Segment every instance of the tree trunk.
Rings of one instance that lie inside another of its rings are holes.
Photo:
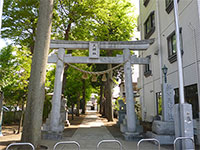
[[[109,72],[108,77],[106,83],[106,88],[105,88],[107,92],[106,93],[106,117],[108,121],[113,121],[113,116],[112,101],[112,72]],[[107,54],[108,56],[112,56],[112,51],[108,51]],[[112,68],[112,64],[108,64],[108,69]]]
[[[62,93],[64,96],[64,92],[67,79],[67,71],[69,67],[69,65],[65,65],[64,70],[63,78],[62,89]]]
[[[63,80],[62,89],[62,94],[64,94],[64,91],[67,80],[67,71],[69,67],[70,66],[66,64],[64,70]],[[68,25],[66,30],[65,31],[65,36],[64,40],[69,40],[69,33],[71,29],[71,24],[72,24],[70,20],[70,23]],[[68,54],[71,54],[73,52],[70,50],[68,50]]]
[[[29,83],[27,105],[25,115],[23,127],[22,138],[22,142],[29,142],[33,144],[36,148],[40,146],[39,145],[41,140],[41,132],[42,118],[43,108],[45,96],[45,85],[46,71],[46,67],[48,56],[50,41],[51,25],[51,21],[53,9],[53,0],[40,0],[39,15],[39,17],[37,27],[36,40],[34,49],[34,53],[32,59],[31,74]]]
[[[82,92],[83,96],[83,108],[82,106],[83,110],[82,108],[82,114],[85,114],[86,110],[86,101],[85,97],[86,93],[84,92],[86,92],[85,81],[84,79],[82,80],[83,84],[83,94]]]
[[[17,134],[21,133],[20,132],[23,121],[24,113],[24,100],[25,98],[23,96],[22,106],[22,110],[19,124]]]
[[[72,120],[74,120],[74,102],[72,105]]]
[[[99,113],[102,114],[103,112],[103,103],[102,105],[103,101],[102,103],[103,99],[103,84],[101,84],[100,87],[100,108]]]
[[[77,105],[76,116],[78,116],[79,118],[80,112],[79,114],[80,104],[80,93],[78,93],[78,95],[77,99],[78,97],[77,101]]]
[[[4,97],[4,93],[0,91],[0,137],[2,134],[2,130],[3,116],[3,103]]]
[[[103,111],[102,116],[105,117],[106,117],[106,89],[105,91],[104,89],[103,94],[104,95],[102,101],[103,101],[102,105],[103,107]],[[105,83],[103,83],[104,85],[103,86],[105,90],[106,88],[106,87]]]
[[[0,115],[1,115],[1,113],[3,111],[3,99],[4,99],[4,93],[0,91]],[[0,116],[1,117],[1,116]],[[0,119],[1,120],[1,119]]]

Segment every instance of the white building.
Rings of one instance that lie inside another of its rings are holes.
[[[138,23],[138,27],[141,33],[141,39],[148,39],[155,38],[155,41],[147,51],[138,53],[142,57],[150,57],[150,64],[145,66],[140,66],[140,70],[138,82],[138,85],[140,89],[140,98],[142,105],[142,121],[152,122],[153,117],[159,114],[158,106],[161,95],[161,90],[163,79],[162,67],[165,65],[168,69],[167,78],[167,82],[172,85],[175,91],[175,103],[179,102],[178,97],[178,90],[179,86],[178,81],[178,75],[176,51],[175,25],[174,18],[173,0],[140,0],[140,13]],[[187,102],[192,104],[193,110],[193,118],[198,120],[200,109],[200,0],[179,0],[178,7],[179,5],[179,22],[181,37],[181,44],[183,64],[184,79],[185,93],[185,99]]]

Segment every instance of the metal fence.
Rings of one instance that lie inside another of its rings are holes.
[[[30,143],[11,143],[13,144],[9,144],[6,149],[7,150],[9,150],[10,147],[15,146],[29,146],[33,149],[31,150],[35,150],[35,147]]]
[[[100,141],[97,145],[96,150],[98,150],[101,144],[104,143],[117,143],[119,145],[120,149],[121,150],[122,150],[122,144],[117,140],[104,140]]]
[[[60,141],[62,142],[57,142],[54,146],[53,150],[56,150],[56,147],[59,145],[74,144],[77,146],[78,150],[80,150],[80,144],[78,142],[74,141]]]
[[[151,139],[141,139],[137,144],[137,150],[140,150],[140,146],[142,142],[150,142],[148,141],[152,142],[156,142],[158,145],[158,150],[160,150],[160,143],[157,139],[153,138],[149,138]]]

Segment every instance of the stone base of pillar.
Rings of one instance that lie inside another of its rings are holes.
[[[120,131],[123,133],[128,132],[127,125],[127,116],[125,115],[123,115],[122,122],[120,124]],[[141,134],[139,133],[143,133],[143,126],[141,126],[139,121],[140,120],[136,119],[136,131],[134,132]]]
[[[154,122],[153,120],[152,129],[153,133],[155,133],[159,135],[175,135],[175,133],[174,122],[172,121],[165,121],[155,120]]]
[[[172,121],[165,121],[155,120],[152,125],[152,132],[148,132],[146,133],[146,137],[150,138],[154,138],[158,140],[162,145],[173,144],[173,142],[175,139],[175,133],[174,122]]]
[[[143,138],[143,135],[137,132],[125,132],[123,135],[125,140],[128,141],[132,141],[136,140],[137,141]]]
[[[62,99],[61,104],[60,115],[59,124],[56,126],[51,125],[51,113],[49,113],[48,117],[42,127],[42,135],[43,139],[53,139],[58,140],[62,138],[62,134],[64,130],[65,125],[66,126],[70,126],[70,124],[68,118],[68,113],[65,109],[65,101],[67,100]]]
[[[42,131],[42,139],[49,140],[61,140],[62,138],[63,133],[61,132],[45,131]]]
[[[187,137],[195,139],[194,138],[194,131],[193,124],[192,109],[192,105],[190,104],[185,103],[183,104],[176,104],[174,107],[175,112],[174,110],[175,131],[175,137]],[[178,141],[176,144],[176,148],[177,150],[188,149],[194,149],[194,147],[193,143],[189,140],[181,140],[183,141]]]
[[[149,131],[146,133],[146,137],[150,138],[154,138],[158,140],[159,141],[161,145],[166,145],[173,144],[173,143],[175,139],[175,135],[166,135],[162,134],[164,135],[154,133]]]

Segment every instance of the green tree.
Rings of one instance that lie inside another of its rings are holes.
[[[4,2],[3,15],[2,30],[1,34],[2,38],[7,38],[12,40],[15,44],[15,45],[19,45],[22,47],[28,47],[33,54],[33,52],[35,39],[36,33],[36,29],[38,17],[39,0],[7,0],[5,1]]]
[[[21,104],[23,96],[27,94],[28,80],[30,75],[30,71],[31,57],[30,52],[24,49],[20,49],[16,47],[9,45],[1,50],[0,53],[0,90],[4,92],[5,100],[6,104],[10,105],[17,104]]]
[[[85,98],[85,99],[89,100],[92,91],[92,87],[90,83],[90,78],[86,80],[83,83],[82,75],[84,75],[80,72],[71,67],[70,67],[67,72],[67,81],[65,86],[64,95],[67,97],[68,101],[68,106],[72,106],[72,110],[75,104],[79,105],[80,101],[81,98]],[[91,70],[91,68],[84,64],[77,64],[76,66],[79,68],[86,70]],[[85,88],[82,87],[85,86]]]
[[[52,39],[79,40],[94,40],[109,41],[130,40],[136,21],[135,17],[133,17],[134,9],[129,1],[129,0],[69,0],[62,1],[60,0],[54,0],[53,20],[52,35],[51,33]],[[3,26],[2,37],[12,39],[16,45],[20,45],[24,50],[24,47],[28,47],[32,52],[40,49],[38,45],[35,49],[36,26],[38,18],[38,14],[39,0],[6,0],[4,5],[4,9],[3,18],[4,16]],[[47,52],[46,50],[44,55],[42,47],[42,50],[36,54],[33,66],[37,68],[32,68],[32,70],[37,69],[31,73],[35,73],[42,72],[42,77],[38,75],[32,75],[31,84],[41,79],[43,82],[45,78],[44,76],[45,72],[44,69]],[[40,138],[36,141],[36,134],[40,137],[37,130],[35,134],[33,133],[32,126],[28,130],[28,121],[32,122],[31,117],[33,119],[41,113],[40,110],[42,109],[38,109],[38,111],[31,113],[29,110],[28,112],[25,118],[28,118],[24,128],[23,137],[29,141],[33,141],[33,143],[37,145]],[[28,107],[30,111],[31,107],[35,108],[38,104],[35,97],[33,96],[34,92],[31,94],[29,94]],[[45,60],[40,63],[42,64],[35,65],[38,60]],[[85,55],[89,52],[84,52],[75,55]],[[49,18],[47,17],[43,17],[47,24]],[[49,27],[42,29],[41,33],[46,31]],[[86,93],[90,93],[90,88],[86,88]],[[42,95],[39,99],[41,104],[43,102]],[[41,41],[45,39],[41,34]],[[30,91],[34,90],[30,84]],[[73,76],[73,74],[68,72],[69,76]],[[113,53],[109,55],[114,55],[117,53],[113,52]],[[68,86],[74,84],[69,82]],[[104,52],[100,55],[104,55],[107,53]],[[46,57],[43,59],[38,59],[41,57]],[[41,66],[42,70],[37,70]],[[35,128],[39,129],[40,122],[39,125]],[[89,66],[84,65],[85,69]],[[52,80],[47,80],[52,83],[53,77]],[[86,98],[87,96],[90,94],[86,94]],[[43,107],[43,104],[39,105]],[[37,55],[41,53],[42,55]],[[33,102],[31,103],[31,98]],[[27,132],[30,131],[30,134]],[[29,116],[33,115],[33,117]]]
[[[61,36],[60,39],[71,40],[90,40],[121,41],[130,40],[130,38],[133,34],[133,30],[136,25],[136,19],[137,18],[133,17],[134,11],[132,4],[127,0],[98,0],[94,1],[92,0],[88,0],[80,1],[82,0],[66,1],[62,1],[58,0],[56,4],[56,14],[57,20],[61,20],[59,22],[55,22],[57,26],[54,31],[54,37],[58,37]],[[100,54],[102,55],[106,55],[106,51]],[[113,53],[108,55],[116,55],[116,52]],[[85,55],[89,52],[85,52],[87,53],[84,53]],[[64,82],[66,78],[66,74],[64,80]]]
[[[133,35],[133,31],[136,26],[136,18],[132,16],[134,16],[134,11],[132,4],[127,0],[122,0],[124,1],[118,0],[114,0],[110,1],[106,1],[107,3],[107,9],[106,9],[96,12],[100,14],[96,16],[96,20],[98,23],[97,29],[95,30],[94,34],[97,40],[110,41],[125,41],[130,40]],[[112,83],[111,81],[112,77],[112,73],[110,73],[109,72],[107,81],[105,84],[107,90],[105,91],[106,103],[106,116],[109,121],[113,121],[112,108]],[[118,54],[122,54],[122,52],[116,51],[106,51],[108,52],[102,51],[104,52],[100,55],[115,56],[118,52]],[[112,67],[111,65],[108,65],[108,69]],[[100,94],[101,99],[100,100],[100,104],[102,100],[102,97]],[[99,88],[102,90],[104,88]],[[103,92],[101,91],[101,95]]]
[[[19,123],[18,133],[19,133],[22,122],[24,109],[24,103],[28,90],[27,91],[28,84],[28,80],[30,75],[30,71],[31,57],[30,53],[28,50],[22,49],[9,45],[1,50],[0,53],[0,91],[3,91],[5,96],[5,101],[6,105],[14,106],[13,105],[21,106],[22,110],[21,117],[21,119]]]

